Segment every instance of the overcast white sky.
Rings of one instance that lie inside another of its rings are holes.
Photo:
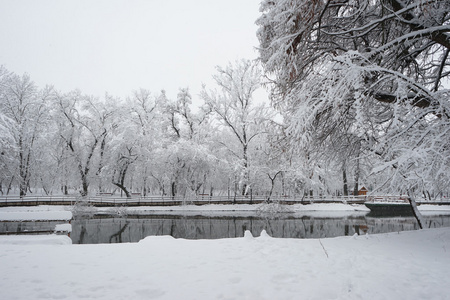
[[[179,87],[189,87],[195,100],[203,82],[211,87],[215,65],[224,65],[239,58],[255,59],[257,55],[255,48],[258,44],[255,21],[259,15],[259,0],[228,0],[224,1],[206,0],[88,0],[0,0],[0,65],[17,74],[28,73],[39,87],[52,83],[56,89],[64,92],[79,88],[83,93],[102,96],[107,92],[115,96],[125,97],[138,88],[146,88],[156,95],[162,89],[166,90],[169,97],[174,98]]]

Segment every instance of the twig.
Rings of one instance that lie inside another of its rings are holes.
[[[319,238],[319,243],[320,243],[327,257],[328,258],[329,258],[328,254],[322,243],[320,239]]]

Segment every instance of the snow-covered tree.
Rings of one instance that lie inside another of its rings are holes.
[[[3,106],[0,112],[0,156],[0,192],[3,194],[8,192],[11,188],[13,183],[14,163],[15,159],[14,154],[14,133],[13,135],[14,122],[5,112]],[[8,86],[7,82],[9,73],[3,66],[0,66],[0,96],[2,99],[5,92],[5,90]],[[5,188],[4,184],[8,185]]]
[[[257,138],[253,152],[253,167],[255,179],[254,189],[261,193],[265,193],[267,197],[267,202],[270,202],[272,195],[276,192],[284,195],[286,194],[284,178],[289,168],[288,163],[288,154],[285,150],[283,131],[283,125],[273,121],[267,122],[261,130],[263,133]]]
[[[262,16],[258,19],[261,60],[272,83],[272,99],[284,112],[289,124],[289,135],[305,155],[314,154],[316,162],[324,159],[342,167],[343,173],[351,165],[356,188],[364,167],[373,164],[371,179],[378,173],[387,179],[377,187],[383,191],[421,193],[437,196],[450,186],[450,93],[448,89],[450,70],[450,2],[446,0],[423,1],[419,0],[375,0],[345,1],[267,0],[261,4]]]
[[[211,126],[209,118],[210,112],[205,106],[197,108],[195,112],[192,107],[192,97],[187,87],[179,90],[176,101],[168,99],[164,92],[161,96],[164,103],[164,114],[168,123],[167,132],[170,137],[170,142],[163,145],[159,151],[159,166],[156,171],[160,175],[154,176],[161,188],[164,187],[164,192],[170,192],[171,197],[180,196],[187,197],[205,193],[211,193],[214,185],[211,179],[215,157],[210,150],[210,142],[208,139],[211,134]]]
[[[239,60],[234,65],[230,64],[226,68],[217,67],[217,73],[213,77],[220,90],[218,91],[208,91],[204,88],[201,95],[206,104],[209,108],[217,117],[221,124],[223,129],[230,131],[239,148],[233,149],[233,142],[227,141],[222,141],[222,144],[226,147],[235,155],[235,159],[239,166],[238,170],[239,174],[239,183],[242,195],[248,194],[250,186],[250,165],[249,148],[256,137],[262,133],[263,124],[272,118],[272,114],[265,104],[257,105],[254,98],[254,93],[260,86],[260,71],[257,64],[248,60]]]
[[[118,120],[117,129],[114,130],[114,153],[116,160],[113,164],[113,176],[124,182],[121,186],[125,188],[125,177],[128,172],[127,191],[132,189],[146,196],[151,189],[152,174],[155,173],[154,167],[156,158],[155,154],[157,150],[166,140],[163,129],[167,124],[163,117],[163,105],[160,97],[152,95],[151,92],[145,89],[140,89],[133,92],[132,96],[122,105],[121,113],[117,116]],[[116,183],[120,182],[116,179]],[[122,191],[126,193],[122,187]]]
[[[67,150],[67,152],[72,161],[74,167],[77,171],[81,187],[80,192],[81,196],[88,196],[89,187],[94,180],[99,170],[104,166],[102,161],[105,151],[106,139],[111,128],[112,123],[110,123],[113,113],[108,105],[90,96],[84,95],[77,91],[57,96],[57,103],[59,115],[58,122],[60,137]]]
[[[44,149],[37,147],[40,138],[45,138],[45,125],[48,108],[46,103],[48,98],[52,91],[50,87],[39,91],[28,75],[19,76],[8,72],[2,67],[0,71],[0,124],[5,139],[2,143],[1,161],[3,166],[2,177],[9,177],[9,186],[16,181],[19,187],[20,196],[25,196],[30,189],[30,184],[33,174],[33,167],[39,151],[44,151]]]

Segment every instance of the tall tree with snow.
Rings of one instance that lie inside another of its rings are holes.
[[[69,154],[72,159],[73,165],[79,175],[78,180],[81,186],[80,191],[81,196],[87,196],[89,191],[89,187],[94,181],[98,173],[98,169],[102,168],[102,158],[108,134],[111,129],[111,125],[110,121],[113,114],[107,105],[90,96],[84,95],[77,91],[57,96],[59,135]]]
[[[0,126],[4,129],[5,143],[3,142],[1,155],[3,168],[2,177],[6,175],[9,176],[9,187],[15,180],[18,184],[21,197],[26,195],[30,189],[30,184],[33,174],[33,167],[39,151],[43,151],[43,149],[37,147],[40,138],[44,138],[44,129],[48,108],[46,103],[52,90],[48,88],[39,91],[28,75],[19,76],[8,72],[2,67],[0,70],[0,103],[1,119]]]
[[[181,88],[175,101],[166,98],[164,93],[165,111],[165,115],[170,124],[168,132],[171,137],[171,143],[164,145],[159,152],[160,162],[159,173],[165,174],[165,180],[159,178],[158,182],[162,185],[169,187],[171,196],[195,197],[206,192],[211,193],[214,184],[211,179],[215,157],[210,150],[208,139],[210,129],[209,118],[210,112],[207,108],[203,107],[198,108],[196,112],[192,110],[192,97],[188,88]]]
[[[240,188],[243,196],[249,192],[250,184],[250,165],[249,148],[257,136],[261,134],[263,128],[262,124],[271,118],[268,108],[263,105],[255,105],[254,93],[260,86],[260,71],[255,63],[248,60],[239,60],[234,65],[230,64],[224,68],[218,67],[217,72],[213,77],[220,90],[218,91],[208,91],[204,88],[201,95],[206,104],[210,109],[217,116],[223,127],[231,133],[238,146],[237,151],[234,150],[232,144],[226,144],[229,142],[222,142],[234,155],[238,163],[239,181]]]
[[[361,175],[362,159],[370,158],[373,165],[371,179],[378,174],[386,179],[377,183],[378,190],[398,193],[425,194],[430,197],[437,197],[450,186],[450,93],[448,89],[450,70],[450,2],[446,0],[409,0],[311,1],[265,0],[261,6],[262,16],[258,19],[261,60],[272,83],[271,98],[283,110],[289,123],[290,138],[306,153],[315,153],[316,161],[324,158],[331,159],[345,171],[351,164],[355,178]]]
[[[134,176],[133,186],[145,196],[151,189],[151,182],[154,181],[154,176],[158,173],[155,168],[157,159],[156,154],[158,149],[166,142],[167,138],[163,128],[167,127],[167,121],[163,116],[164,106],[162,102],[162,98],[154,95],[149,91],[145,89],[140,89],[133,92],[132,96],[128,99],[127,104],[129,113],[120,117],[124,120],[120,123],[119,130],[120,134],[118,140],[127,146],[128,148],[133,147],[136,159],[133,170]]]

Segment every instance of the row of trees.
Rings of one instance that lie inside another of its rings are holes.
[[[140,89],[124,100],[108,95],[101,99],[82,94],[79,90],[62,94],[52,87],[38,88],[27,75],[19,76],[1,67],[0,72],[0,171],[0,193],[7,194],[18,191],[23,196],[38,191],[48,194],[71,193],[86,195],[107,192],[119,192],[128,197],[133,193],[192,197],[199,194],[215,194],[248,195],[252,193],[288,193],[278,174],[284,171],[280,155],[273,155],[275,147],[271,142],[281,128],[274,120],[275,112],[264,103],[259,104],[253,99],[254,93],[260,86],[260,72],[258,66],[246,59],[224,68],[218,68],[214,76],[217,86],[214,90],[204,88],[200,96],[204,103],[199,107],[193,107],[191,94],[188,89],[180,89],[176,99],[168,99],[164,92],[154,96],[148,90]]]

